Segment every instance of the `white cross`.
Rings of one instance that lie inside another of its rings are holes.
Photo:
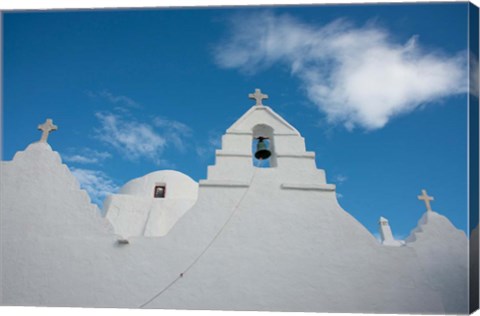
[[[45,123],[38,125],[38,129],[42,131],[42,135],[40,141],[40,142],[44,142],[46,143],[50,132],[54,131],[58,129],[58,127],[52,123],[52,119],[46,119]]]
[[[256,105],[259,106],[263,105],[262,102],[263,99],[268,99],[268,95],[264,94],[262,94],[260,89],[255,89],[255,93],[251,94],[249,94],[249,98],[252,99],[256,100]]]
[[[425,203],[427,210],[428,211],[432,211],[430,204],[430,201],[432,201],[435,199],[432,197],[427,195],[427,193],[425,189],[422,190],[422,195],[417,196],[419,200],[423,200]]]

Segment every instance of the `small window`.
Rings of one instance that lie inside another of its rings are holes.
[[[156,185],[154,191],[154,198],[165,198],[166,188],[166,186],[164,185]]]

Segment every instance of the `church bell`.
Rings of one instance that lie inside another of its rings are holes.
[[[265,142],[264,144],[264,139],[267,139],[263,137],[258,137],[257,149],[255,153],[256,160],[257,159],[262,160],[267,159],[271,156],[271,152],[268,148],[267,144]]]

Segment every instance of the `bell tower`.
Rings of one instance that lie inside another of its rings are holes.
[[[262,170],[262,176],[275,178],[283,183],[288,183],[301,186],[307,184],[311,186],[327,187],[334,190],[334,186],[326,184],[325,171],[316,168],[314,152],[306,151],[305,140],[295,128],[268,106],[263,104],[263,100],[269,97],[265,94],[261,93],[260,89],[256,89],[255,93],[249,94],[250,99],[254,99],[256,103],[228,129],[222,137],[222,148],[216,151],[215,165],[209,166],[207,179],[199,181],[201,186],[215,185],[222,186],[247,186],[257,166],[252,162],[255,156],[269,161],[270,168]],[[256,148],[252,149],[252,143],[257,140]]]

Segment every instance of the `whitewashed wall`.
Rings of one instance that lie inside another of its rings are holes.
[[[467,306],[459,295],[464,292],[467,272],[463,250],[468,246],[466,240],[446,219],[431,215],[421,222],[413,240],[403,247],[383,247],[365,228],[339,205],[335,193],[335,186],[327,183],[324,171],[316,169],[313,154],[306,151],[301,136],[270,109],[253,108],[228,131],[217,154],[216,165],[209,167],[207,180],[201,180],[196,204],[179,219],[165,237],[131,237],[126,245],[119,244],[112,228],[98,213],[58,155],[47,144],[34,144],[16,155],[13,161],[1,163],[2,180],[1,185],[2,304],[11,305],[125,307],[246,310],[388,313],[467,313]],[[236,143],[251,144],[252,127],[268,122],[273,129],[278,166],[274,168],[253,168],[250,144],[237,151]],[[291,150],[285,158],[280,153],[286,147]],[[438,272],[445,273],[449,277],[433,278]],[[170,285],[168,289],[145,305],[152,298]],[[437,266],[438,261],[449,262]],[[435,251],[433,262],[430,252]]]

